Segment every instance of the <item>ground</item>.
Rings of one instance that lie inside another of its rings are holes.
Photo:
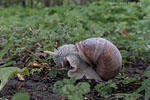
[[[28,92],[31,96],[31,100],[60,100],[61,98],[62,97],[56,94],[52,93],[52,91],[53,85],[52,87],[53,81],[48,79],[44,79],[44,77],[42,77],[39,75],[34,75],[32,76],[27,77],[26,76],[25,81],[21,81],[16,78],[14,78],[10,80],[9,81],[3,90],[1,91],[0,96],[0,97],[5,98],[9,98],[7,99],[11,100],[12,95],[13,95],[18,92]]]
[[[16,77],[12,78],[3,89],[0,93],[0,97],[4,98],[8,98],[10,100],[13,95],[18,92],[28,92],[31,96],[31,100],[63,100],[64,98],[58,94],[53,93],[52,89],[54,84],[57,80],[61,80],[63,79],[61,75],[56,76],[58,77],[52,78],[48,77],[48,75],[46,75],[47,70],[43,70],[40,74],[34,74],[29,76],[25,76],[25,81],[22,81],[20,80]],[[80,79],[82,80],[78,80],[77,83],[83,81],[89,82],[91,86],[91,92],[84,97],[88,98],[85,100],[98,100],[99,98],[98,93],[94,90],[94,86],[99,83],[93,80],[92,80]],[[130,93],[136,90],[140,85],[141,84],[130,84],[126,85],[118,84],[118,89],[115,91],[112,92],[115,93]],[[137,68],[127,67],[125,73],[127,75],[130,77],[142,77],[143,70],[145,69],[141,68],[143,69],[139,68],[141,67]],[[116,82],[119,80],[116,78],[112,80]],[[115,100],[112,98],[108,99],[111,100]],[[111,97],[115,96],[112,93],[112,95]],[[66,75],[63,76],[66,77]],[[121,98],[120,100],[122,100]]]

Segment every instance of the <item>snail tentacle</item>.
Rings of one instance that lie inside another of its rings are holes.
[[[43,52],[51,56],[56,56],[57,54],[57,53],[50,51],[45,51]]]

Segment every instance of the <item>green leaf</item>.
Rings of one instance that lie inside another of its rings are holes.
[[[95,88],[99,93],[99,95],[105,97],[103,98],[108,98],[112,92],[113,89],[118,89],[117,85],[111,80],[110,80],[106,83],[108,84],[100,83],[95,86]]]
[[[150,71],[148,70],[149,71],[145,71],[144,73],[146,77],[150,78]]]
[[[0,53],[0,61],[2,58],[9,49],[13,43],[11,40],[5,47],[5,49],[4,47]]]
[[[14,64],[15,62],[16,61],[11,61],[3,65],[0,65],[0,68],[7,67],[8,67]]]
[[[95,88],[98,92],[102,86],[103,88],[104,84],[100,83],[96,85]]]
[[[66,84],[74,84],[77,79],[76,77],[72,77],[69,79],[65,79],[62,81]]]
[[[58,93],[63,96],[67,98],[69,99],[67,100],[83,100],[83,95],[89,92],[90,92],[90,87],[89,83],[85,82],[80,82],[76,85],[74,85],[75,81],[76,81],[76,77],[73,77],[69,79],[65,79],[62,81],[57,81],[54,85],[53,91],[54,93]]]
[[[8,80],[18,73],[25,75],[29,75],[28,69],[26,68],[22,69],[15,67],[8,67],[4,68],[0,68],[0,82],[1,80],[0,87],[0,92],[2,89],[8,81]]]
[[[136,92],[133,92],[130,97],[131,98],[134,98],[135,100],[141,97],[142,95]],[[133,99],[129,99],[131,100]]]
[[[30,95],[27,93],[18,93],[14,95],[12,99],[13,100],[30,100]]]
[[[81,82],[79,83],[78,83],[76,87],[81,91],[81,94],[85,94],[89,92],[90,92],[90,87],[89,83],[85,82]]]
[[[60,93],[61,90],[64,85],[63,82],[59,81],[58,81],[56,82],[55,82],[53,90],[54,93]]]
[[[73,94],[74,93],[76,89],[74,85],[72,84],[67,84],[69,85],[64,85],[62,89],[62,93],[66,98],[69,94]]]
[[[6,98],[4,99],[0,98],[0,100],[9,100]]]
[[[68,83],[73,84],[76,82],[77,78],[75,77],[71,77],[69,81],[71,81]]]
[[[145,97],[145,100],[150,100],[150,89],[146,91],[144,99]],[[150,88],[149,86],[148,88]]]
[[[118,81],[122,83],[124,84],[127,84],[139,82],[140,80],[140,78],[129,78],[127,77],[123,80]]]
[[[51,70],[48,74],[49,77],[52,78],[56,78],[56,77],[58,73],[58,71],[56,70]]]

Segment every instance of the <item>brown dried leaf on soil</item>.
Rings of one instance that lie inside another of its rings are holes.
[[[130,34],[130,30],[126,29],[122,32],[121,31],[121,35],[124,36],[128,36]]]
[[[30,66],[33,67],[38,68],[42,68],[49,69],[49,67],[45,65],[37,63],[31,63]]]
[[[18,73],[17,76],[19,80],[24,81],[25,79],[24,80],[24,75],[22,75]]]

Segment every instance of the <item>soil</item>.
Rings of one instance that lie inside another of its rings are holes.
[[[43,67],[44,70],[43,70],[39,73],[38,74],[36,73],[29,76],[25,76],[24,78],[26,79],[23,81],[19,80],[17,76],[9,80],[9,82],[8,82],[0,93],[0,98],[5,99],[3,98],[8,98],[6,99],[11,100],[12,96],[17,93],[20,92],[26,92],[30,94],[31,98],[30,100],[65,100],[63,97],[58,94],[53,93],[52,88],[53,90],[54,83],[59,80],[63,80],[64,78],[68,78],[65,73],[65,70],[64,72],[57,75],[56,77],[52,78],[48,76],[48,72],[50,71],[46,69],[48,68],[40,65],[38,66]],[[144,79],[144,77],[142,76],[145,69],[146,68],[141,65],[137,65],[139,66],[137,67],[126,65],[129,67],[126,67],[124,72],[120,72],[123,73],[129,77],[139,77],[142,79]],[[81,81],[85,81],[90,83],[91,88],[91,92],[89,94],[85,95],[86,99],[84,100],[99,100],[98,92],[94,89],[94,86],[99,83],[93,80],[81,79],[77,81],[77,83]],[[118,84],[118,89],[114,91],[113,90],[112,97],[114,93],[131,93],[136,90],[139,86],[139,84],[133,84],[127,85],[127,86],[122,84]],[[25,66],[27,65],[27,64],[19,61],[20,65],[16,65],[21,68]],[[33,70],[33,66],[28,66],[30,70],[30,72],[32,68]],[[115,78],[114,81],[115,82],[116,82],[120,79]],[[55,66],[53,62],[50,66],[54,66],[52,68]],[[108,99],[111,100],[115,100],[113,99]],[[23,64],[24,66],[22,66]],[[121,98],[120,100],[122,100]]]
[[[52,91],[53,86],[53,82],[52,81],[48,79],[44,79],[44,77],[42,77],[39,75],[34,75],[32,76],[27,77],[26,76],[25,81],[21,81],[17,79],[19,78],[14,78],[10,80],[9,81],[7,84],[0,93],[0,97],[3,98],[8,98],[8,100],[11,100],[12,96],[16,93],[21,92],[26,92],[30,94],[31,96],[31,100],[61,100],[62,97],[57,94],[54,94]]]
[[[8,100],[11,100],[12,96],[17,93],[20,92],[26,92],[30,94],[31,98],[31,100],[63,100],[65,99],[58,94],[54,94],[52,90],[54,83],[58,80],[62,80],[61,77],[53,78],[53,79],[49,77],[43,75],[43,73],[39,74],[36,74],[28,76],[25,77],[25,81],[22,81],[20,80],[16,77],[11,79],[3,89],[0,93],[0,97],[3,98],[8,98]],[[99,99],[98,94],[94,89],[94,87],[98,82],[91,80],[81,79],[76,82],[87,81],[90,83],[91,87],[91,91],[87,96],[86,94],[87,100],[97,100]],[[133,91],[139,87],[138,85],[130,84],[132,85],[125,86],[120,84],[119,86],[118,84],[119,89],[116,91],[113,92],[116,93],[125,93],[129,92],[129,93]],[[126,73],[127,74],[130,76],[130,73],[134,73],[132,72],[137,73],[133,68],[132,71],[131,68],[127,68]],[[114,81],[117,81],[117,79],[114,79]],[[141,73],[141,71],[137,71],[140,73]],[[135,74],[136,76],[139,74]],[[109,99],[112,100],[114,99]]]

